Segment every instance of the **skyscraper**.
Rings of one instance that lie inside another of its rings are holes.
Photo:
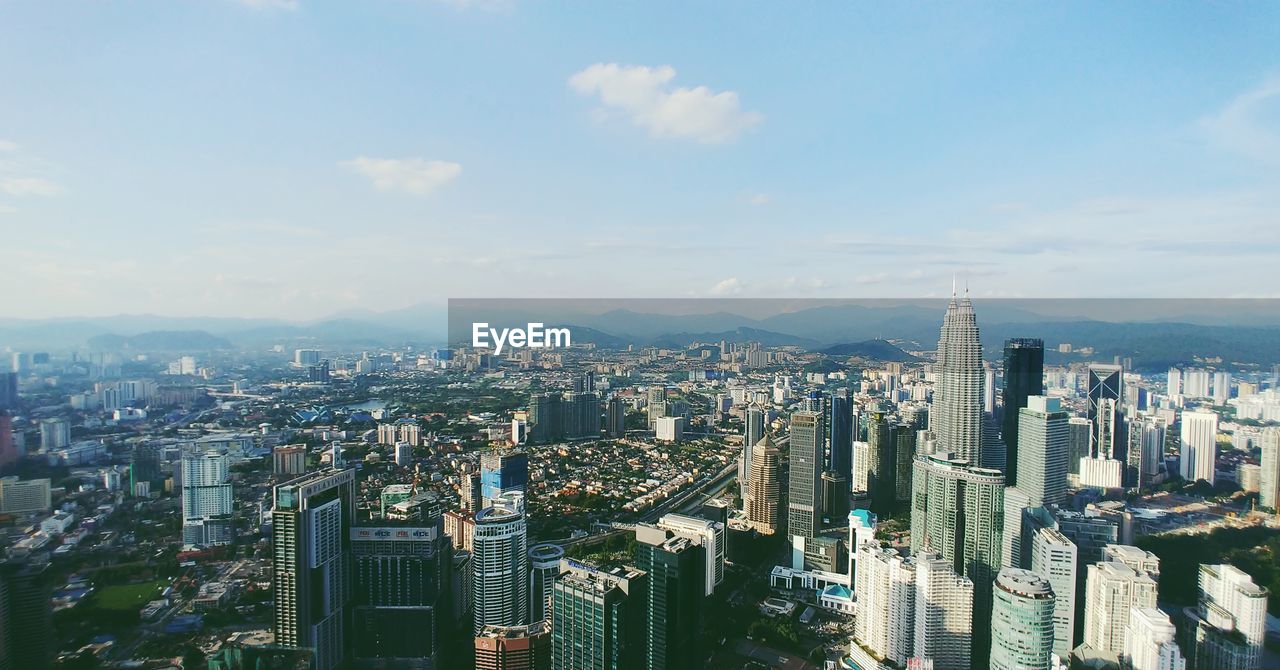
[[[1096,650],[1116,654],[1122,653],[1131,609],[1136,608],[1152,608],[1156,606],[1157,582],[1148,572],[1136,570],[1122,562],[1103,561],[1087,565],[1085,594],[1084,643]]]
[[[954,291],[944,318],[937,351],[937,367],[938,381],[930,414],[934,421],[938,452],[949,452],[956,458],[981,466],[991,466],[982,459],[983,405],[983,377],[982,350],[973,307],[966,291],[965,296],[957,301]]]
[[[1125,485],[1140,488],[1149,486],[1160,475],[1164,462],[1164,453],[1167,431],[1167,423],[1163,417],[1147,415],[1130,422],[1128,460],[1126,464]]]
[[[1280,511],[1280,428],[1273,427],[1263,429],[1260,441],[1261,453],[1261,460],[1259,506],[1273,512]]]
[[[822,433],[821,414],[813,412],[796,412],[791,416],[789,479],[788,533],[794,538],[813,538],[820,528],[820,478],[822,458]]]
[[[554,584],[561,571],[561,562],[564,557],[564,549],[557,545],[548,543],[536,544],[529,549],[530,577],[529,584],[531,621],[550,619]]]
[[[1187,664],[1176,642],[1176,629],[1167,614],[1157,609],[1145,608],[1133,608],[1130,612],[1130,619],[1125,640],[1124,650],[1121,657],[1126,667],[1136,670],[1185,670]]]
[[[1053,616],[1055,596],[1050,583],[1039,575],[1030,571],[1014,568],[1003,568],[995,579],[992,618],[992,638],[989,667],[993,670],[1051,670],[1054,636]]]
[[[1067,659],[1075,646],[1074,639],[1077,572],[1077,548],[1065,535],[1055,529],[1046,527],[1037,530],[1032,539],[1031,556],[1031,571],[1039,575],[1050,583],[1056,598],[1053,613],[1054,642],[1052,651],[1063,659]]]
[[[1209,484],[1215,483],[1216,458],[1217,452],[1216,440],[1218,424],[1218,417],[1216,413],[1207,411],[1184,411],[1181,415],[1180,450],[1180,475],[1190,483],[1204,478]]]
[[[684,537],[675,536],[656,526],[638,524],[636,528],[636,567],[650,576],[645,610],[647,635],[643,652],[646,667],[652,670],[663,670],[701,666],[703,658],[700,642],[702,606],[705,596],[705,549]]]
[[[1081,460],[1090,457],[1090,446],[1092,438],[1092,424],[1087,418],[1073,416],[1068,419],[1068,474],[1079,476],[1081,472]]]
[[[895,512],[897,496],[898,455],[897,425],[890,422],[888,417],[882,412],[872,412],[868,422],[867,435],[868,439],[867,486],[871,509],[878,515],[888,518]]]
[[[346,546],[354,517],[355,470],[325,469],[276,485],[274,489],[273,538],[274,633],[276,643],[283,646],[313,649],[316,670],[330,670],[345,661],[347,644],[344,628],[345,611],[350,597],[350,558]]]
[[[452,547],[444,532],[441,506],[435,492],[422,492],[393,506],[383,517],[368,525],[353,526],[350,537],[353,591],[350,620],[352,628],[348,636],[355,659],[391,665],[428,662],[434,668],[440,663],[443,634],[452,627]]]
[[[487,626],[519,626],[527,624],[530,616],[529,563],[526,522],[520,494],[510,494],[493,499],[493,505],[477,512],[472,541],[472,600],[473,626],[477,636]]]
[[[1189,626],[1190,638],[1183,648],[1189,655],[1189,665],[1198,668],[1227,668],[1245,670],[1257,670],[1261,667],[1266,628],[1266,613],[1268,590],[1255,584],[1249,575],[1229,564],[1200,565],[1199,574],[1199,601],[1197,607],[1184,610]]]
[[[971,666],[971,648],[974,587],[972,581],[957,574],[949,562],[925,551],[916,556],[916,573],[914,657],[933,660],[935,670],[968,670]]]
[[[481,505],[487,507],[493,505],[495,500],[502,496],[512,493],[525,494],[528,480],[528,454],[521,451],[509,452],[489,451],[481,455]]]
[[[1004,344],[1004,373],[1002,395],[1002,427],[1001,436],[1007,448],[1005,469],[1008,485],[1013,486],[1018,484],[1017,466],[1019,453],[1019,410],[1027,405],[1027,397],[1040,395],[1044,393],[1043,378],[1044,346],[1041,339],[1017,338],[1006,340]]]
[[[645,668],[646,616],[648,575],[636,568],[622,567],[607,571],[567,559],[563,564],[563,574],[554,584],[551,624],[552,636],[552,667],[558,670],[638,670]]]
[[[1092,458],[1125,462],[1127,443],[1122,410],[1123,404],[1123,367],[1116,365],[1090,364],[1087,373],[1087,418],[1091,421],[1092,427],[1090,454]]]
[[[767,432],[752,449],[752,467],[753,475],[745,502],[748,521],[761,534],[775,534],[780,530],[779,523],[780,489],[779,472],[780,453]]]
[[[1013,466],[1018,472],[1018,488],[1026,492],[1030,499],[1029,507],[1038,507],[1061,503],[1066,495],[1066,487],[1068,448],[1068,414],[1062,410],[1060,400],[1040,395],[1034,395],[1024,399],[1025,406],[1019,410],[1018,447],[1018,458]]]
[[[216,546],[230,543],[234,536],[232,485],[228,481],[229,458],[227,454],[214,451],[189,451],[182,456],[181,486],[183,519],[183,544],[188,547]]]
[[[842,477],[846,483],[852,480],[852,452],[854,439],[852,401],[847,388],[841,388],[831,395],[830,402],[829,431],[829,455],[827,468],[838,477]]]
[[[606,432],[609,437],[614,438],[619,438],[624,436],[625,432],[625,426],[626,404],[621,396],[615,395],[610,398],[607,406],[606,419]]]
[[[486,626],[474,637],[474,670],[551,670],[551,633],[546,621],[539,621],[531,624],[512,626]]]
[[[764,410],[753,402],[747,407],[744,417],[744,464],[740,476],[740,489],[744,492],[749,490],[753,476],[752,465],[752,449],[763,438],[765,430],[764,423]]]
[[[914,559],[903,556],[893,549],[881,547],[873,543],[866,543],[858,548],[856,581],[854,590],[858,596],[855,608],[854,645],[859,646],[874,657],[890,661],[900,666],[913,654],[914,648],[917,573]],[[850,651],[857,658],[856,649]]]
[[[911,551],[931,550],[950,563],[953,569],[974,582],[974,620],[983,622],[990,616],[992,579],[1002,566],[1002,547],[1004,524],[1004,478],[999,470],[976,468],[961,460],[949,460],[936,456],[922,456],[915,462],[911,524]],[[990,648],[989,627],[974,625],[973,654],[975,658],[985,658]]]
[[[667,514],[658,519],[657,526],[675,536],[684,537],[703,547],[706,561],[705,571],[705,595],[709,596],[713,594],[715,588],[723,581],[725,572],[726,530],[724,523],[682,514]]]

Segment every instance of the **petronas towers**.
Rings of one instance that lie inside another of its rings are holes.
[[[984,373],[981,344],[973,306],[966,291],[964,297],[957,299],[954,292],[948,305],[941,330],[937,353],[937,382],[931,415],[936,441],[935,453],[950,453],[953,459],[965,460],[974,465],[1004,468],[1004,462],[996,464],[983,457],[984,409]]]

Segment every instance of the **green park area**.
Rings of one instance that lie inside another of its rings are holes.
[[[135,612],[149,601],[157,599],[168,582],[164,578],[139,583],[105,586],[98,590],[93,601],[95,608],[106,610]]]

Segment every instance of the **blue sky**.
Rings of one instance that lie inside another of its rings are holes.
[[[367,0],[362,2],[193,0],[142,2],[0,2],[0,257],[17,286],[0,294],[0,314],[21,317],[138,313],[315,318],[356,308],[391,309],[453,297],[927,297],[947,292],[956,273],[981,297],[1280,296],[1280,7],[1274,4],[1028,3],[1018,5],[845,3],[558,3],[515,0]]]

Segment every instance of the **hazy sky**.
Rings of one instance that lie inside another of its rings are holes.
[[[383,310],[453,297],[928,296],[946,293],[958,272],[978,296],[1280,296],[1280,3],[1004,3],[996,7],[890,3],[526,2],[519,0],[219,0],[56,2],[0,2],[0,317],[143,313],[310,318],[360,307]]]

